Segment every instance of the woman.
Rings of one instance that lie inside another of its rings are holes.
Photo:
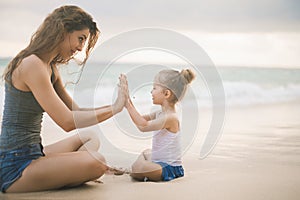
[[[40,136],[43,111],[47,113],[62,129],[68,132],[75,129],[94,125],[111,117],[122,110],[125,103],[124,89],[122,79],[119,85],[119,94],[115,104],[93,109],[80,109],[68,94],[63,86],[62,80],[57,68],[61,64],[67,63],[76,53],[85,49],[86,56],[81,64],[85,63],[98,38],[99,31],[91,16],[77,6],[63,6],[54,10],[45,20],[32,37],[29,45],[16,56],[9,64],[4,74],[5,84],[5,101],[0,139],[0,183],[2,192],[28,192],[76,186],[88,181],[96,179],[103,175],[108,168],[102,155],[98,153],[99,142],[94,140],[95,136],[91,133],[84,133],[80,136],[76,135],[43,148]]]

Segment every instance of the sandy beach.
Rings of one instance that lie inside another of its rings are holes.
[[[295,102],[281,104],[261,105],[246,107],[227,108],[225,126],[221,137],[212,153],[204,159],[199,159],[200,146],[202,137],[198,136],[183,158],[185,170],[185,177],[169,182],[160,183],[146,182],[137,182],[131,179],[129,175],[118,176],[114,175],[105,175],[99,179],[103,183],[90,182],[79,187],[68,189],[32,193],[12,194],[0,194],[0,199],[28,199],[32,200],[39,199],[103,199],[107,200],[114,199],[134,200],[141,199],[202,199],[206,200],[223,199],[229,199],[258,200],[263,199],[274,200],[285,199],[294,200],[299,199],[300,193],[299,189],[300,185],[300,103]],[[42,132],[53,133],[48,135],[42,134],[45,145],[68,136],[47,117],[45,118]],[[199,130],[205,129],[207,124],[203,124]],[[130,146],[135,144],[126,144]]]
[[[85,183],[77,187],[26,193],[0,193],[0,200],[300,200],[300,0],[196,1],[116,1],[32,1],[0,0],[0,22],[1,26],[0,71],[3,79],[0,83],[0,129],[2,124],[2,116],[5,112],[4,124],[10,125],[1,138],[1,148],[22,146],[30,140],[20,139],[20,130],[25,134],[39,129],[37,122],[40,118],[32,115],[40,110],[30,95],[30,91],[45,112],[43,116],[41,138],[43,147],[69,137],[92,131],[99,137],[100,145],[98,152],[104,156],[108,166],[128,170],[141,152],[152,147],[152,132],[142,133],[133,123],[126,109],[107,120],[91,127],[86,127],[99,121],[91,119],[92,109],[87,113],[85,109],[72,109],[66,92],[79,108],[97,108],[107,105],[118,105],[119,89],[123,87],[120,74],[127,75],[129,96],[139,114],[149,114],[162,108],[152,95],[159,71],[167,69],[178,70],[184,79],[189,82],[183,69],[191,69],[197,76],[186,89],[186,95],[176,103],[179,122],[184,177],[167,182],[137,182],[127,173],[119,175],[107,172],[96,180]],[[11,92],[4,79],[9,80],[18,91]],[[83,128],[66,133],[62,128],[69,130],[74,125]],[[77,172],[86,170],[80,165],[72,163]],[[167,88],[171,90],[177,81],[173,78]],[[55,167],[62,165],[58,158],[53,163]],[[97,119],[105,116],[99,110]],[[69,5],[81,8],[69,10]],[[92,147],[99,144],[87,141]],[[42,171],[47,172],[46,167],[40,167]],[[53,116],[59,127],[49,116]],[[41,185],[41,178],[35,182]],[[52,182],[47,176],[48,184]]]

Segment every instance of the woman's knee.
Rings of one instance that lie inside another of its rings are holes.
[[[106,165],[106,160],[104,156],[98,152],[92,151],[90,152],[89,152],[94,159],[98,162],[102,163]]]
[[[86,150],[97,151],[99,149],[100,145],[100,141],[98,136],[96,132],[92,131],[80,131],[78,135],[80,139],[82,144],[82,148],[79,150]]]
[[[88,164],[89,168],[93,170],[94,170],[94,172],[100,176],[105,172],[108,168],[106,164],[106,160],[105,160],[104,156],[97,152],[89,152],[90,158],[91,158]]]

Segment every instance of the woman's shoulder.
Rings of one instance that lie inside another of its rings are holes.
[[[34,55],[29,55],[23,59],[18,67],[18,70],[14,73],[16,78],[25,83],[28,84],[28,80],[36,80],[40,78],[45,78],[49,76],[49,70],[46,63],[43,62],[38,56]]]
[[[18,68],[19,68],[19,70],[23,71],[23,72],[35,70],[39,71],[43,69],[44,68],[40,66],[46,66],[46,64],[37,56],[33,54],[31,55],[30,55],[24,58],[21,62]],[[44,69],[46,69],[45,67]]]
[[[38,64],[41,65],[45,65],[45,64],[37,55],[33,54],[30,55],[24,58],[21,62],[21,64],[26,65],[30,65],[34,64],[34,65]]]

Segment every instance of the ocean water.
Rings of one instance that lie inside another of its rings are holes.
[[[79,105],[84,106],[97,106],[110,103],[116,98],[118,80],[118,76],[122,73],[127,74],[131,96],[136,105],[142,109],[146,109],[152,104],[151,95],[152,81],[156,73],[162,69],[169,68],[182,69],[182,66],[176,65],[159,65],[128,63],[115,63],[105,66],[101,63],[88,62],[84,68],[80,68],[74,62],[59,68],[67,89]],[[231,67],[217,67],[218,74],[221,78],[224,89],[225,99],[226,106],[248,106],[260,104],[280,103],[284,103],[292,101],[300,101],[300,69],[286,68]],[[206,82],[205,77],[196,70],[196,80],[192,83],[184,100],[196,102],[201,107],[210,107],[212,103],[211,95],[213,91],[208,88]],[[0,70],[1,74],[8,63],[10,59],[0,59]],[[4,101],[3,80],[1,83],[0,103]],[[183,66],[186,68],[192,66]]]

